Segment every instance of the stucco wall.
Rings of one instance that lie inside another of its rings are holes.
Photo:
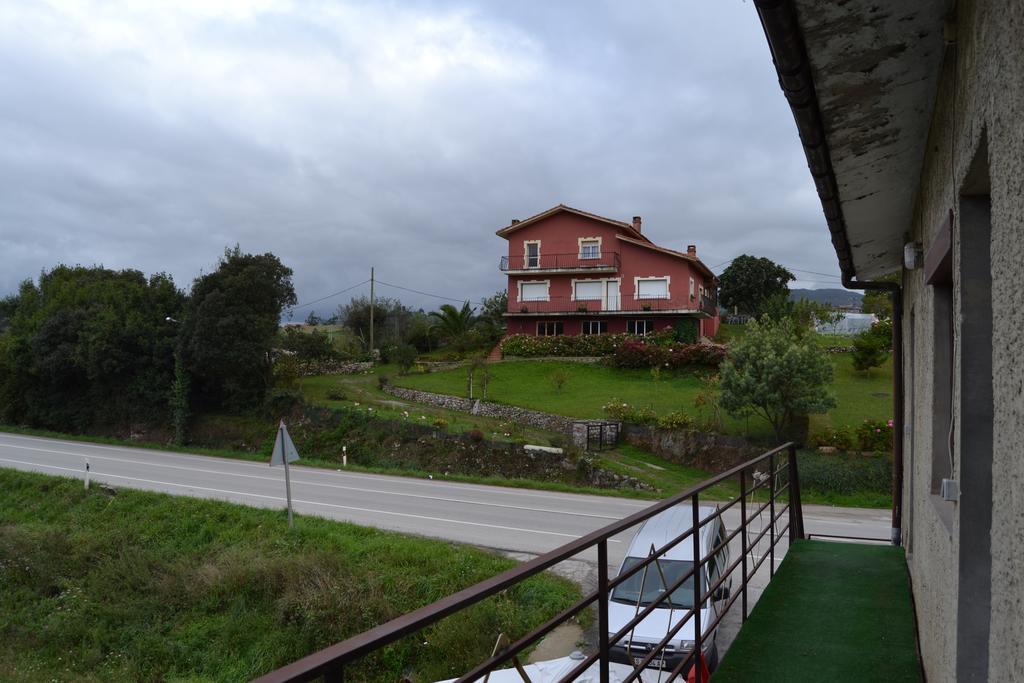
[[[914,319],[913,371],[908,357],[907,380],[913,383],[913,420],[904,439],[907,452],[905,487],[904,529],[919,621],[921,650],[929,679],[943,681],[955,679],[957,657],[988,656],[988,679],[994,681],[1024,680],[1024,448],[1024,238],[1024,39],[1024,4],[1010,0],[961,1],[957,11],[957,48],[949,52],[940,85],[912,235],[928,248],[950,207],[959,219],[954,222],[954,375],[960,375],[959,229],[960,206],[958,197],[981,141],[987,139],[992,217],[991,267],[992,277],[992,369],[994,442],[992,451],[991,612],[988,653],[958,652],[956,637],[960,511],[953,509],[951,529],[941,520],[930,492],[932,463],[931,378],[933,314],[929,287],[924,284],[921,269],[905,273],[905,314],[908,327]],[[977,455],[956,445],[954,478],[960,479],[960,463]],[[954,391],[954,429],[961,429],[960,388]]]

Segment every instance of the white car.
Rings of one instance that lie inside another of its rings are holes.
[[[694,566],[692,534],[688,536],[653,563],[648,565],[645,578],[643,568],[612,590],[609,603],[609,639],[652,602],[664,597],[666,585],[671,585]],[[680,622],[693,603],[693,581],[691,577],[669,597],[663,600],[655,610],[617,642],[611,643],[610,660],[623,663],[637,664],[666,636],[668,631]],[[618,575],[637,565],[651,554],[651,549],[659,550],[692,526],[692,505],[682,504],[662,512],[643,523],[632,540]],[[702,648],[705,662],[712,671],[718,666],[718,654],[716,640],[717,627],[709,631],[708,626],[724,608],[729,598],[732,581],[730,577],[701,607],[700,620],[703,633]],[[648,667],[672,670],[693,650],[695,641],[695,622],[692,614],[663,650],[653,658]],[[719,516],[701,528],[700,539],[701,557],[707,557],[728,535]],[[716,582],[729,564],[728,548],[723,546],[705,566],[701,576],[701,593],[706,594],[709,587]],[[699,512],[702,520],[709,519],[716,511],[714,507],[701,506]],[[684,673],[693,665],[691,660]]]

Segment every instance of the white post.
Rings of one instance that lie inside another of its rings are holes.
[[[343,446],[343,467],[347,467],[347,446]]]
[[[90,464],[88,459],[86,456],[85,461],[85,469],[84,487],[87,491],[90,486]]]

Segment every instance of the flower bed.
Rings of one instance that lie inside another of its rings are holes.
[[[691,366],[718,367],[727,357],[727,346],[715,344],[663,344],[649,343],[634,338],[625,340],[615,351],[610,360],[611,365],[621,368],[657,368],[678,369]]]
[[[502,352],[505,356],[528,357],[537,357],[606,356],[611,354],[628,339],[635,339],[635,335],[621,334],[539,336],[518,334],[507,337],[501,344]]]

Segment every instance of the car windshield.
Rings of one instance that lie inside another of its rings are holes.
[[[693,605],[693,577],[689,577],[672,593],[671,598],[662,600],[666,590],[666,584],[662,582],[662,573],[668,585],[672,585],[693,568],[693,561],[660,560],[648,564],[645,577],[643,568],[613,589],[611,600],[625,604],[646,606],[655,601],[661,600],[657,606],[688,609]],[[645,558],[627,557],[620,572],[623,573],[643,562]],[[643,583],[643,595],[639,594]],[[662,569],[658,572],[658,564]]]

